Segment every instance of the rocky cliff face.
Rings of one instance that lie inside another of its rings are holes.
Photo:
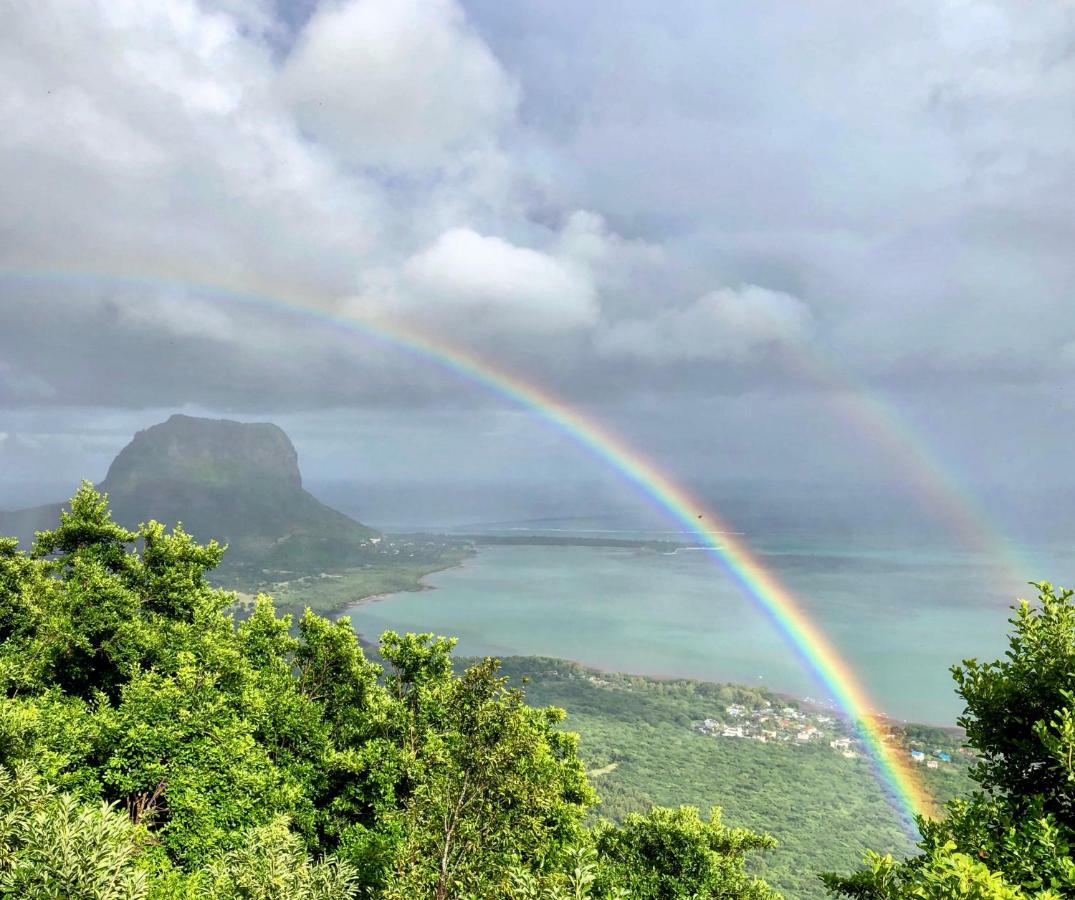
[[[141,483],[163,480],[196,484],[228,486],[244,482],[259,482],[277,489],[300,490],[302,483],[295,448],[283,430],[270,423],[247,423],[191,417],[177,414],[160,424],[139,432],[114,460],[101,487],[106,490],[125,488]]]
[[[99,489],[108,492],[115,520],[130,528],[152,518],[169,525],[179,522],[201,542],[213,538],[230,545],[225,565],[246,570],[276,569],[310,571],[359,563],[369,548],[368,542],[377,532],[327,506],[303,489],[296,450],[283,430],[269,423],[253,424],[177,415],[138,434],[116,457]],[[35,529],[56,527],[60,506],[56,505],[0,515],[0,534],[15,534],[26,546]]]

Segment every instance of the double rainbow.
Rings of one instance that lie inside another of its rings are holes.
[[[548,390],[521,379],[471,353],[413,332],[346,322],[351,328],[416,354],[481,385],[510,402],[529,409],[621,475],[656,506],[682,525],[759,605],[806,666],[856,726],[883,781],[899,809],[905,825],[910,828],[916,814],[928,814],[935,806],[917,773],[902,753],[887,742],[887,730],[874,712],[875,707],[856,676],[790,592],[760,561],[717,513],[688,492],[643,455],[591,416],[585,415]]]
[[[312,298],[282,299],[276,289],[266,292],[177,278],[136,276],[72,269],[2,269],[0,278],[33,282],[91,278],[134,285],[195,289],[243,306],[256,306],[309,317],[417,356],[485,388],[512,403],[524,407],[613,469],[659,508],[682,525],[758,604],[809,670],[859,730],[882,783],[909,831],[917,814],[929,814],[935,806],[904,753],[889,744],[884,726],[860,681],[792,594],[718,515],[605,426],[539,385],[525,380],[465,350],[409,328],[368,323],[324,312]],[[956,502],[957,519],[965,526],[972,518]],[[876,408],[871,415],[885,423],[882,411]]]

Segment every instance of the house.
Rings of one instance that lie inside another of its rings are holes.
[[[911,749],[910,753],[912,761],[916,763],[922,763],[925,759],[925,755],[923,751],[915,749]]]
[[[937,769],[939,764],[936,759],[931,759],[926,762],[927,768],[932,769]]]
[[[951,762],[951,757],[949,753],[942,751],[937,751],[935,755],[939,761],[949,763],[947,762]]]
[[[745,736],[743,726],[728,726],[722,731],[721,736],[728,737],[741,738]]]
[[[729,716],[736,717],[743,715],[746,711],[744,707],[738,704],[733,704],[725,708]]]

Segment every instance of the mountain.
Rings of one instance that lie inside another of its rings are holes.
[[[303,488],[296,450],[284,431],[271,423],[248,423],[174,415],[166,421],[140,432],[116,457],[99,489],[108,493],[115,520],[130,528],[152,518],[169,525],[179,522],[201,542],[213,538],[229,544],[228,568],[313,571],[355,563],[365,556],[377,532],[322,503]],[[55,527],[61,504],[0,514],[0,534],[14,534],[27,546],[35,530]]]

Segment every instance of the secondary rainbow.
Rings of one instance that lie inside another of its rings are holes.
[[[930,448],[930,444],[891,403],[814,350],[803,348],[788,357],[791,367],[839,408],[841,420],[851,425],[884,453],[899,473],[899,483],[902,489],[917,497],[936,519],[943,523],[964,548],[976,554],[1001,579],[998,583],[1004,596],[1010,596],[1023,589],[1039,570],[1016,543],[1007,538],[994,523],[978,499],[962,485],[960,476]]]
[[[875,714],[875,706],[851,669],[785,586],[765,568],[749,548],[719,516],[605,426],[548,391],[464,350],[410,328],[370,323],[329,313],[312,306],[310,298],[286,300],[275,294],[257,292],[204,282],[95,272],[91,270],[52,270],[2,269],[0,275],[11,279],[60,280],[91,277],[116,282],[197,289],[242,305],[254,305],[308,317],[416,355],[453,372],[530,411],[566,435],[617,472],[658,507],[684,526],[761,607],[808,669],[855,724],[906,827],[911,828],[914,815],[929,812],[934,806],[920,779],[904,757],[887,744],[884,726]]]

